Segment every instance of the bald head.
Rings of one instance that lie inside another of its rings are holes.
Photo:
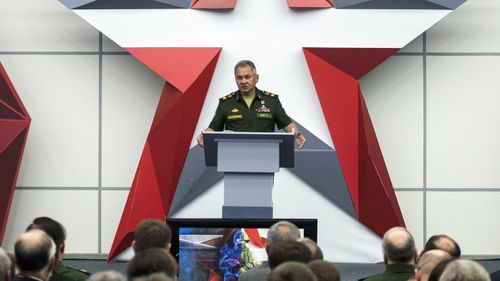
[[[22,234],[16,242],[15,245],[15,258],[18,269],[22,272],[24,271],[35,272],[46,270],[51,266],[51,262],[53,262],[56,250],[55,242],[43,231],[37,229],[33,229]]]
[[[414,263],[416,255],[416,249],[414,239],[412,235],[405,228],[399,227],[394,227],[389,230],[384,234],[383,241],[383,246],[382,244],[385,264],[406,263]]]
[[[442,261],[452,259],[452,256],[448,253],[444,251],[440,250],[431,250],[422,254],[419,260],[416,273],[416,280],[427,281],[431,272],[436,266],[436,265]]]

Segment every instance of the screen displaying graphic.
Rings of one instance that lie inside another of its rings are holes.
[[[267,261],[267,255],[265,249],[267,241],[266,237],[268,229],[244,228],[179,228],[179,276],[180,280],[234,281],[238,280],[240,273],[257,266]]]
[[[270,227],[278,221],[286,220],[296,225],[301,232],[302,236],[308,237],[314,241],[317,241],[317,223],[317,219],[205,219],[168,219],[167,224],[172,228],[172,242],[171,253],[179,260],[179,281],[236,281],[241,273],[258,266],[267,261],[267,254],[265,249],[267,244],[267,234]]]

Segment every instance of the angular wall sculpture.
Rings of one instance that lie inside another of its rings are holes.
[[[29,115],[21,101],[13,85],[1,63],[0,64],[0,243],[2,242],[4,233],[15,188],[18,174],[31,120]]]

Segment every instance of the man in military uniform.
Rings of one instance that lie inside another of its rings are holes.
[[[274,132],[275,125],[286,132],[294,133],[296,142],[301,149],[304,145],[305,141],[304,137],[296,125],[285,112],[276,94],[257,89],[256,85],[259,79],[254,63],[248,60],[244,60],[237,63],[234,69],[236,83],[239,90],[229,94],[221,98],[214,117],[209,126],[205,131],[217,131],[228,130],[242,132]],[[198,144],[203,145],[203,138],[201,133],[197,138]]]
[[[56,254],[55,252],[56,263],[53,271],[49,281],[83,281],[87,280],[90,274],[84,270],[80,269],[76,269],[66,265],[63,263],[63,259],[65,247],[66,233],[64,227],[58,222],[48,217],[39,217],[34,219],[32,223],[28,226],[27,231],[34,229],[42,230],[50,236],[54,242],[56,246]]]

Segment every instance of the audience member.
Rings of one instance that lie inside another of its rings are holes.
[[[127,271],[128,279],[130,280],[137,277],[147,276],[154,273],[165,273],[168,277],[175,278],[177,271],[178,267],[176,262],[174,258],[163,248],[150,248],[152,249],[147,249],[137,252],[128,265]]]
[[[10,258],[4,250],[5,249],[0,248],[0,281],[10,281],[11,279],[11,260]]]
[[[435,267],[431,272],[428,279],[430,281],[439,281],[441,275],[446,267],[450,262],[454,260],[454,258],[453,258],[449,260],[444,260],[438,263]]]
[[[444,269],[438,281],[490,281],[490,277],[487,271],[478,263],[474,261],[462,259],[455,259],[448,264]]]
[[[120,273],[115,271],[113,271],[109,270],[111,271],[103,271],[92,274],[88,279],[88,281],[126,281],[124,276]]]
[[[292,261],[299,262],[307,264],[308,262],[312,261],[312,254],[308,247],[302,243],[295,241],[283,241],[276,243],[270,248],[268,258],[269,267],[271,270],[275,268],[281,264],[285,262]]]
[[[320,248],[317,244],[317,243],[307,237],[303,237],[305,238],[300,238],[298,241],[306,245],[310,250],[312,254],[312,259],[315,260],[322,260],[324,259],[322,250]]]
[[[134,251],[138,252],[142,250],[153,248],[163,248],[170,252],[172,232],[170,228],[165,222],[158,219],[146,219],[139,223],[134,233],[135,239],[132,244]]]
[[[271,271],[267,279],[269,281],[317,281],[316,277],[309,267],[302,263],[296,262],[290,261],[292,262],[286,262],[280,265]]]
[[[416,270],[415,280],[422,281],[428,281],[430,274],[435,267],[438,263],[444,260],[449,260],[453,257],[448,253],[444,251],[440,250],[430,250],[423,253],[419,259]]]
[[[459,258],[461,254],[461,250],[457,242],[450,237],[446,235],[442,234],[438,235],[435,235],[430,237],[427,242],[422,252],[422,254],[430,250],[436,250],[434,249],[442,250],[449,253],[452,257],[457,258]]]
[[[38,229],[43,231],[49,235],[55,243],[56,247],[56,264],[52,275],[49,281],[84,281],[88,279],[89,273],[86,271],[73,268],[64,264],[63,260],[65,249],[66,231],[62,225],[58,222],[48,217],[39,217],[34,219],[32,223],[27,227],[27,230]]]
[[[314,260],[310,262],[309,261],[308,266],[312,271],[315,275],[317,279],[317,281],[340,281],[340,275],[336,267],[332,263],[321,260]]]
[[[368,277],[360,280],[373,281],[406,281],[415,274],[415,267],[414,265],[417,253],[413,236],[405,228],[399,227],[394,227],[387,231],[384,235],[382,244],[384,261],[386,268],[384,273]]]
[[[268,231],[267,238],[266,252],[269,254],[269,250],[272,245],[281,241],[295,241],[301,237],[300,232],[298,228],[293,224],[289,222],[285,221],[279,221],[271,226]],[[264,263],[260,265],[241,274],[238,280],[243,281],[265,281],[270,271],[269,265],[268,263]]]
[[[48,281],[50,275],[55,265],[56,259],[55,255],[56,253],[56,246],[52,239],[43,231],[34,229],[21,234],[20,238],[16,242],[14,248],[16,265],[19,272],[13,280],[16,281]]]

